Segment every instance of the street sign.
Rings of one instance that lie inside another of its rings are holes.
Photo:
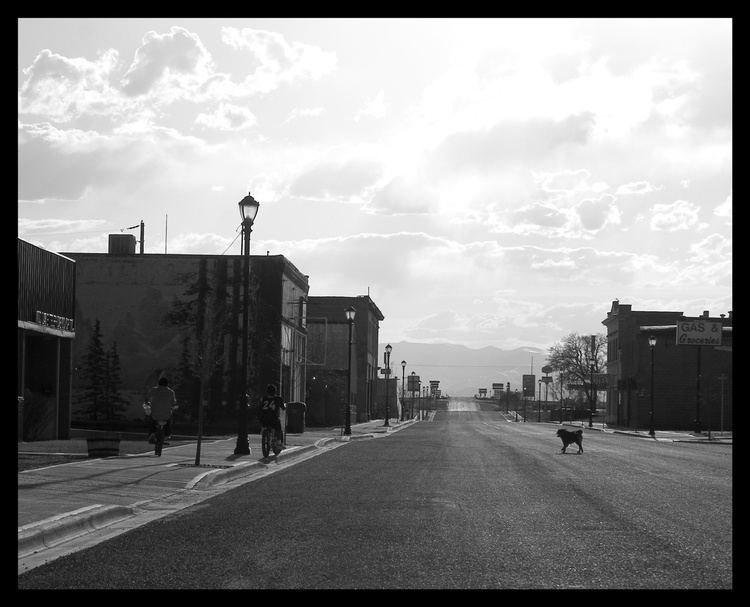
[[[721,346],[722,336],[722,323],[719,321],[710,321],[700,318],[683,318],[677,322],[676,341],[677,345]]]
[[[388,368],[381,368],[380,371],[380,373],[385,375],[389,375],[392,373],[392,369]]]
[[[545,376],[541,378],[541,381],[546,384],[552,382],[553,380],[553,378],[549,376]]]

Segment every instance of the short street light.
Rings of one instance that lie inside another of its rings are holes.
[[[356,311],[353,306],[350,306],[345,309],[346,320],[347,319],[349,327],[348,350],[348,382],[346,415],[344,435],[351,435],[351,398],[352,392],[351,388],[352,358],[352,329]]]
[[[389,396],[388,392],[390,371],[390,358],[392,347],[389,343],[385,348],[385,381],[386,379],[385,388],[385,421],[384,426],[390,426],[389,421]]]
[[[242,379],[242,394],[239,401],[238,426],[238,434],[234,454],[242,455],[251,454],[247,435],[247,410],[249,405],[248,368],[248,347],[249,333],[248,329],[249,317],[248,311],[249,305],[249,250],[250,236],[253,224],[259,208],[259,203],[249,194],[238,203],[242,221],[243,247],[242,251],[243,259],[243,314],[242,337],[242,361],[241,365]]]
[[[652,335],[648,339],[650,350],[650,416],[649,435],[653,438],[655,438],[654,418],[654,350],[656,343],[656,337]]]

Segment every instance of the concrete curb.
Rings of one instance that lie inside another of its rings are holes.
[[[18,528],[18,558],[22,558],[108,526],[135,515],[135,511],[132,507],[124,506],[95,504],[24,526]],[[262,460],[257,461],[243,462],[227,468],[210,469],[201,472],[186,483],[185,489],[205,490],[252,474],[268,466],[269,462]],[[323,448],[329,443],[387,436],[391,432],[407,427],[418,420],[409,420],[392,427],[387,427],[371,433],[321,438],[311,445],[291,447],[275,456],[274,461],[281,459],[295,458],[309,452]]]
[[[129,507],[112,505],[108,506],[97,504],[18,528],[18,557],[20,558],[57,545],[74,538],[97,530],[134,515],[134,510]]]

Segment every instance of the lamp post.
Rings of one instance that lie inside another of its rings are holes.
[[[404,388],[405,384],[405,373],[406,361],[401,360],[402,372],[402,387],[401,410],[401,414],[400,418],[402,422],[406,419],[404,397],[405,399],[405,392]]]
[[[385,348],[385,372],[386,380],[385,389],[386,393],[385,398],[385,421],[384,426],[390,426],[389,421],[389,396],[388,392],[390,371],[390,367],[389,365],[392,348],[389,343]]]
[[[249,333],[248,329],[249,317],[249,250],[250,236],[253,224],[259,208],[259,203],[248,193],[238,204],[242,220],[243,247],[242,251],[243,259],[243,313],[242,336],[242,395],[239,401],[238,426],[238,434],[234,454],[241,455],[251,454],[247,434],[247,410],[249,405],[248,382],[248,347]]]
[[[649,416],[650,420],[649,425],[649,435],[653,438],[655,438],[654,420],[654,350],[656,343],[656,337],[652,335],[648,337],[648,342],[650,349],[650,407]]]
[[[540,423],[541,421],[541,380],[542,379],[538,380],[538,392],[537,396],[538,414],[537,422]]]
[[[589,428],[593,428],[593,415],[595,410],[596,402],[596,394],[594,382],[594,376],[595,368],[594,364],[590,364],[590,377],[591,401],[589,415]]]
[[[347,384],[348,388],[347,393],[347,401],[345,427],[344,434],[348,436],[351,435],[351,396],[352,392],[351,387],[351,371],[352,349],[352,329],[356,311],[353,306],[350,306],[345,309],[346,320],[347,319],[349,327],[348,348],[348,379]]]
[[[509,404],[510,388],[510,384],[508,381],[506,384],[506,414],[508,414],[509,410]]]
[[[410,408],[410,417],[414,418],[413,417],[414,411],[414,387],[416,374],[413,370],[411,373],[412,380],[411,383],[411,388],[410,393],[411,391]]]

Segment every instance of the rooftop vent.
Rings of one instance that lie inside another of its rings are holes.
[[[135,254],[136,244],[136,239],[134,235],[130,234],[109,234],[108,253],[112,255],[128,255]]]

